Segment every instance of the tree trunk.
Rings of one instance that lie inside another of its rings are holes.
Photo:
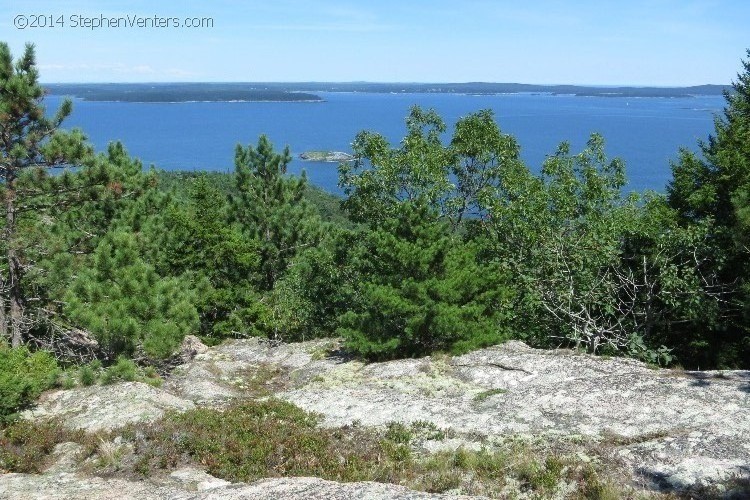
[[[0,343],[8,339],[8,328],[5,307],[6,307],[5,294],[5,287],[4,278],[0,273]]]
[[[14,247],[8,250],[10,287],[9,285],[10,313],[10,323],[12,335],[11,343],[12,347],[19,347],[22,343],[22,326],[23,320],[22,295],[20,283],[20,266]]]
[[[14,239],[16,226],[15,195],[15,187],[16,181],[11,172],[6,172],[6,223],[5,232],[7,248],[8,276],[8,291],[10,311],[11,347],[17,347],[21,345],[22,341],[22,321],[23,317],[21,282],[21,266],[16,251]]]

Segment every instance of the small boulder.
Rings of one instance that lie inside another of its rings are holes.
[[[67,428],[94,431],[117,429],[132,423],[149,423],[161,418],[168,410],[184,411],[194,408],[194,403],[140,382],[127,382],[110,385],[83,387],[70,390],[51,391],[41,397],[36,407],[23,413],[24,418],[33,420],[49,418],[61,420]]]
[[[194,359],[198,355],[207,352],[209,348],[204,344],[201,341],[197,336],[191,335],[187,335],[184,339],[176,356],[182,363],[186,363]]]

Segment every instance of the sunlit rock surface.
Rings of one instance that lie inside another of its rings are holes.
[[[368,364],[347,358],[335,340],[320,340],[294,344],[278,344],[256,339],[233,341],[205,350],[176,369],[160,390],[137,382],[53,392],[45,395],[29,416],[61,416],[68,426],[90,430],[118,428],[130,422],[149,422],[169,410],[187,410],[195,405],[221,407],[236,399],[275,396],[322,415],[322,426],[360,425],[380,426],[390,422],[429,421],[452,435],[442,443],[424,442],[424,449],[488,446],[521,436],[526,439],[598,443],[600,454],[629,474],[635,482],[652,488],[682,490],[699,486],[715,486],[729,479],[750,478],[750,371],[696,372],[654,369],[632,359],[608,359],[567,351],[535,350],[520,342],[512,342],[455,357],[443,356]],[[221,485],[221,493],[208,490],[197,496],[181,496],[185,485],[174,477],[167,496],[176,498],[250,498],[257,494],[265,498],[351,498],[364,495],[373,498],[429,498],[400,488],[367,483],[344,485],[313,479],[275,479],[243,486]],[[123,486],[136,498],[164,497],[154,486]],[[0,478],[0,495],[13,482],[31,481],[12,474]],[[37,476],[33,481],[77,481],[58,471],[56,476]],[[90,478],[91,491],[98,491],[101,479]]]

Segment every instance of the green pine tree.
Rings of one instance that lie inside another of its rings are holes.
[[[131,161],[120,144],[111,145],[107,155],[96,156],[80,130],[66,131],[59,128],[72,111],[72,102],[66,98],[52,118],[46,117],[43,102],[44,90],[39,84],[33,45],[27,45],[23,56],[14,64],[8,45],[0,42],[0,195],[3,237],[0,246],[5,258],[0,266],[0,337],[10,337],[14,346],[21,344],[25,334],[49,316],[49,302],[60,297],[54,294],[64,287],[65,274],[72,274],[73,261],[81,261],[83,255],[90,254],[124,200],[134,196],[149,183],[142,174],[140,163]]]
[[[703,264],[704,275],[717,277],[717,283],[709,283],[713,288],[723,290],[721,320],[710,325],[699,320],[686,328],[685,333],[704,353],[704,365],[745,366],[750,358],[750,131],[750,50],[747,51],[748,60],[743,61],[743,69],[733,84],[733,91],[725,93],[726,105],[723,114],[715,118],[715,131],[706,142],[700,142],[702,157],[683,149],[673,168],[673,178],[668,187],[668,204],[678,213],[678,222],[685,227],[703,226],[713,247]]]
[[[470,242],[466,243],[451,233],[450,224],[437,220],[432,208],[420,203],[405,202],[395,209],[395,214],[363,234],[353,264],[361,277],[357,287],[358,291],[350,310],[341,316],[338,333],[344,337],[351,350],[371,359],[385,359],[426,355],[435,351],[461,352],[497,343],[508,338],[509,305],[512,293],[505,285],[507,278],[499,265],[480,261],[477,247]]]
[[[75,324],[90,331],[98,341],[104,358],[112,360],[121,353],[132,355],[140,346],[150,356],[163,358],[172,354],[186,335],[198,333],[199,319],[195,304],[197,300],[195,291],[188,281],[177,278],[164,278],[158,275],[152,266],[142,260],[136,238],[131,232],[113,231],[102,238],[94,253],[91,267],[80,272],[71,285],[64,298],[66,315]]]
[[[194,282],[204,280],[209,285],[201,293],[199,307],[201,318],[201,333],[218,337],[258,334],[263,330],[264,319],[258,306],[258,296],[253,284],[258,281],[259,269],[259,254],[257,241],[244,235],[238,226],[229,222],[227,197],[211,184],[205,175],[194,180],[188,190],[188,198],[182,203],[173,205],[167,212],[165,222],[170,228],[159,241],[161,248],[165,253],[166,272],[170,275],[178,276],[188,273],[193,275]]]
[[[24,254],[36,264],[27,271],[25,283],[25,293],[36,298],[38,304],[43,305],[47,315],[60,325],[64,325],[64,309],[60,298],[64,295],[72,280],[80,271],[90,266],[91,256],[103,236],[117,227],[123,227],[123,218],[142,204],[141,198],[152,198],[156,190],[156,179],[153,173],[144,173],[140,162],[131,158],[121,143],[111,143],[106,152],[97,155],[91,168],[99,170],[97,176],[101,179],[106,179],[106,183],[94,186],[82,195],[78,203],[53,207],[42,217],[23,227]],[[30,333],[36,336],[45,332],[39,330]],[[42,324],[39,329],[50,326]],[[134,227],[133,232],[140,231]]]
[[[307,181],[304,175],[298,178],[286,176],[287,167],[291,159],[288,146],[281,154],[274,152],[272,145],[266,136],[260,136],[257,147],[237,145],[235,156],[236,184],[238,194],[232,197],[230,213],[232,220],[238,222],[248,237],[259,243],[260,275],[259,289],[269,292],[286,271],[292,258],[302,250],[315,245],[319,239],[320,224],[317,215],[304,198]]]
[[[23,261],[23,247],[18,229],[24,217],[37,217],[64,203],[74,201],[94,178],[80,179],[67,172],[58,176],[49,175],[52,169],[87,164],[92,160],[92,151],[81,131],[65,132],[58,128],[71,111],[73,103],[66,99],[52,118],[46,118],[43,103],[44,90],[38,82],[34,46],[28,43],[22,57],[14,64],[8,45],[0,42],[0,199],[2,203],[0,214],[4,220],[2,241],[5,263],[0,281],[3,288],[0,303],[0,335],[7,338],[9,333],[13,347],[22,344],[24,330],[28,327],[24,312],[27,302],[23,292],[23,283],[26,266]]]

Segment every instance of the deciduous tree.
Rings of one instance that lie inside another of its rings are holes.
[[[358,134],[353,144],[355,161],[340,165],[340,184],[347,196],[344,206],[355,221],[372,223],[385,219],[395,212],[402,203],[418,201],[434,208],[434,215],[449,222],[455,231],[465,218],[485,215],[505,175],[521,166],[518,146],[514,138],[501,132],[490,110],[481,110],[457,121],[450,144],[443,144],[442,137],[447,127],[435,110],[424,110],[415,105],[406,120],[406,135],[398,147],[392,147],[382,134],[365,131]]]

